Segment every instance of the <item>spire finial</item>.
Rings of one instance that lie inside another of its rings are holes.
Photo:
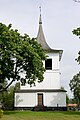
[[[40,16],[41,14],[41,6],[39,6],[40,12]]]
[[[41,15],[41,6],[39,6],[40,11],[40,15],[39,24],[42,24]]]

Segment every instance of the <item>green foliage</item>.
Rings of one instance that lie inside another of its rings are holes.
[[[76,60],[80,65],[80,50],[78,53],[78,58]]]
[[[20,90],[20,82],[17,82],[14,87],[14,91]]]
[[[66,104],[70,103],[69,102],[69,97],[66,93]]]
[[[74,32],[72,33],[78,36],[80,36],[80,27],[76,29],[75,29],[71,32]]]
[[[0,118],[4,117],[3,116],[3,110],[0,110]]]
[[[40,44],[38,44],[36,38],[32,38],[32,40],[26,33],[24,36],[20,35],[20,33],[16,30],[11,29],[11,24],[8,26],[7,26],[4,24],[0,23],[0,91],[2,91],[8,88],[12,83],[12,82],[20,80],[22,83],[22,85],[26,85],[24,84],[27,83],[31,86],[36,84],[35,83],[36,81],[40,82],[43,81],[43,74],[45,70],[43,66],[43,62],[42,61],[46,59],[45,53]],[[6,81],[4,80],[8,80],[11,82],[5,87],[4,88],[2,84]],[[20,75],[23,74],[23,76]]]
[[[74,75],[72,80],[70,80],[70,85],[69,83],[70,89],[73,93],[74,97],[74,98],[79,105],[80,105],[80,71],[78,74]]]
[[[76,103],[77,105],[77,101],[73,98],[70,98],[68,103],[71,104],[75,104]]]
[[[74,101],[80,105],[80,72],[78,73],[77,74],[73,76],[72,80],[70,80],[70,85],[69,83],[70,89],[73,93],[74,97]],[[75,29],[72,31],[73,33],[74,34],[80,38],[80,27],[76,29]],[[80,50],[78,53],[78,58],[76,60],[80,65]]]
[[[14,99],[13,98],[14,94],[13,90],[11,91],[9,91],[3,92],[3,101],[2,102],[3,106],[3,110],[13,110],[14,106],[13,102],[14,104]]]
[[[72,33],[80,38],[80,27],[78,28],[73,30]],[[78,53],[78,58],[76,59],[79,64],[80,64],[80,50]]]
[[[15,91],[20,89],[20,83],[16,83],[15,86],[13,86],[9,87],[7,91],[3,91],[2,93],[2,97],[1,95],[0,99],[2,103],[2,108],[5,110],[13,110],[14,108],[14,93]]]

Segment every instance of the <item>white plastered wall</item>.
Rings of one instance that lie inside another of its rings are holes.
[[[59,53],[53,53],[55,54],[51,53],[46,54],[50,57],[47,57],[52,59],[52,70],[46,70],[46,72],[44,74],[44,78],[43,82],[39,83],[36,82],[36,86],[30,87],[30,85],[26,84],[25,86],[21,86],[21,89],[60,89],[61,85],[60,87],[60,76],[59,63]],[[45,66],[45,62],[43,62],[44,68]]]
[[[65,107],[66,105],[66,93],[64,92],[56,92],[52,93],[48,92],[50,93],[45,93],[45,98],[44,105],[48,107],[57,107],[57,105],[60,107]]]
[[[36,94],[34,93],[15,93],[15,99],[14,106],[17,107],[34,107],[35,106],[37,102],[36,101]]]
[[[66,92],[40,92],[41,93],[43,94],[43,102],[44,106],[51,107],[57,107],[57,105],[60,107],[65,107],[66,105]],[[38,105],[38,99],[37,95],[39,92],[34,92],[32,93],[15,93],[15,101],[14,106],[17,107],[33,107],[37,105]]]

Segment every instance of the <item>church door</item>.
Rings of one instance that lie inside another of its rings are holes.
[[[38,95],[38,105],[43,105],[43,95],[44,94],[40,93]]]

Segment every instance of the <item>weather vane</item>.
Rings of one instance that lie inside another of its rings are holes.
[[[39,7],[40,11],[40,15],[41,13],[41,6]]]

